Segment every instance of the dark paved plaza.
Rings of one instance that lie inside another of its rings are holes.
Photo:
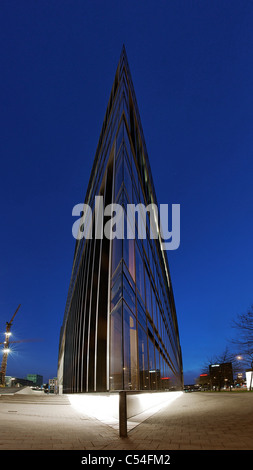
[[[197,392],[193,393],[184,393],[172,403],[157,412],[130,431],[127,438],[121,439],[115,429],[95,419],[76,411],[70,404],[67,396],[14,394],[14,395],[0,395],[0,450],[53,449],[62,450],[87,450],[106,449],[115,450],[119,449],[138,450],[253,450],[253,393],[247,392],[222,392],[218,393]]]

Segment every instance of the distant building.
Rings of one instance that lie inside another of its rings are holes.
[[[244,374],[243,372],[238,372],[236,376],[235,382],[234,380],[235,385],[240,386],[242,386],[243,385],[245,381]]]
[[[7,386],[7,387],[11,386],[12,377],[10,376],[5,376],[5,386]]]
[[[197,381],[200,387],[205,390],[210,388],[210,375],[206,373],[201,373],[197,379]]]
[[[58,385],[57,377],[56,377],[52,379],[49,379],[48,388],[50,393],[58,393],[58,389],[57,385]]]
[[[38,386],[42,386],[43,382],[43,376],[36,374],[27,374],[27,380],[31,381],[33,385]]]
[[[211,364],[209,367],[209,372],[211,388],[216,390],[216,389],[220,390],[222,388],[226,388],[233,385],[234,381],[233,380],[233,370],[231,361],[226,363],[216,364]]]
[[[15,388],[26,386],[33,386],[33,382],[30,380],[22,378],[18,378],[9,376],[6,376],[5,379],[5,385],[8,387],[17,387]]]
[[[200,389],[200,388],[199,384],[191,384],[187,385],[184,385],[184,391],[187,392],[199,391]]]

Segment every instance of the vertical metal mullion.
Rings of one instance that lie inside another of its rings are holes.
[[[71,311],[71,334],[70,338],[71,342],[70,356],[71,382],[71,392],[75,391],[74,390],[74,385],[73,380],[74,376],[73,371],[74,373],[74,365],[75,357],[74,353],[75,331],[75,323],[76,303],[76,297],[75,293],[76,291],[76,287],[74,290],[74,294],[72,298]]]
[[[84,252],[81,259],[80,276],[80,285],[79,298],[78,313],[79,313],[77,321],[77,339],[76,346],[77,350],[76,369],[76,384],[77,392],[79,392],[80,386],[79,387],[80,363],[80,338],[81,334],[82,316],[82,306],[83,292],[84,274],[85,254]]]
[[[91,315],[92,295],[93,278],[94,274],[94,266],[95,254],[96,240],[94,239],[92,239],[93,245],[93,252],[92,267],[91,278],[91,282],[90,287],[91,285],[89,304],[89,308],[88,333],[87,352],[87,368],[86,375],[87,381],[86,386],[86,390],[88,393],[89,383],[89,361],[90,349],[89,351],[90,343],[90,331]]]
[[[111,293],[111,267],[112,245],[112,240],[110,240],[109,247],[109,255],[108,278],[108,288],[107,311],[107,348],[106,369],[106,379],[107,391],[109,391],[110,387],[110,315]],[[116,163],[115,161],[116,151],[116,147],[114,142],[113,147],[113,167],[112,190],[112,203],[114,199],[115,179],[115,167]]]
[[[85,328],[85,292],[86,292],[85,287],[87,287],[86,278],[87,280],[87,274],[88,254],[87,245],[85,244],[84,260],[83,275],[83,282],[82,297],[81,314],[80,335],[79,345],[80,357],[79,363],[80,375],[80,392],[84,391],[83,390],[83,340]]]
[[[104,234],[104,230],[102,236],[100,240],[100,248],[99,246],[100,253],[99,257],[98,278],[97,298],[96,309],[96,318],[95,333],[95,337],[94,364],[94,391],[96,391],[97,383],[97,344],[98,324],[98,308],[99,304],[100,282],[101,264],[102,260],[102,246]],[[103,208],[104,210],[105,200],[105,193],[106,189],[107,177],[108,174],[106,174],[105,185],[104,197],[103,204]]]
[[[77,362],[78,352],[77,348],[78,328],[79,308],[80,287],[80,277],[81,265],[78,271],[76,281],[75,302],[75,308],[74,325],[74,329],[73,336],[74,334],[73,341],[73,370],[74,388],[75,393],[77,390],[77,379],[76,375],[77,367]]]
[[[87,325],[87,296],[88,286],[89,278],[88,280],[90,261],[91,254],[90,251],[90,241],[89,238],[86,242],[87,257],[86,260],[86,266],[85,273],[86,271],[85,284],[85,288],[86,286],[85,293],[85,297],[83,307],[83,325],[82,338],[81,359],[81,389],[83,389],[83,379],[84,377],[83,372],[84,358],[85,338],[85,333]],[[85,390],[86,388],[86,382],[85,384]]]
[[[97,340],[98,320],[98,315],[99,295],[99,287],[97,290],[96,315],[95,330],[95,340],[94,359],[94,391],[96,391],[96,385],[97,365]],[[100,286],[100,279],[101,265],[102,259],[101,261],[102,251],[102,240],[103,242],[102,238],[100,241],[100,245],[99,249],[100,253],[99,258],[98,277],[98,286]]]

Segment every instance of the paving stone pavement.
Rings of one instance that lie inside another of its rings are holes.
[[[0,396],[0,450],[75,450],[94,450],[98,449],[111,450],[238,450],[253,450],[253,393],[247,392],[239,393],[235,392],[219,393],[196,392],[183,394],[173,402],[159,411],[130,431],[128,437],[124,439],[119,438],[117,431],[95,419],[84,415],[74,410],[66,396],[44,395],[27,395],[17,394]]]

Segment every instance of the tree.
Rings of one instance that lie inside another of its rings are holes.
[[[246,313],[239,314],[235,320],[233,320],[232,326],[237,332],[237,338],[232,339],[232,343],[236,345],[239,351],[240,355],[242,355],[245,362],[253,368],[253,304]]]
[[[231,350],[227,345],[225,349],[222,353],[211,357],[207,359],[207,361],[203,364],[202,371],[204,373],[209,373],[209,366],[213,364],[219,364],[231,362],[232,364],[234,373],[240,372],[241,370],[241,366],[239,361],[238,360],[238,354],[237,354]]]

